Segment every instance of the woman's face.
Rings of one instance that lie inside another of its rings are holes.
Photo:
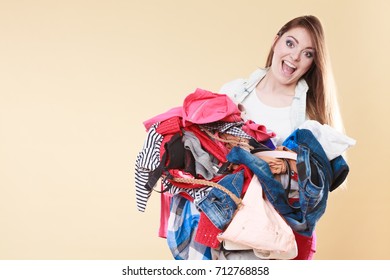
[[[290,29],[281,36],[276,38],[276,42],[274,46],[274,51],[271,68],[273,75],[284,85],[296,84],[301,77],[309,70],[313,63],[315,52],[311,37],[308,31],[304,28],[300,27]]]

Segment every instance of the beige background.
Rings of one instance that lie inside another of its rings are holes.
[[[84,0],[50,1],[12,1],[0,0],[0,259],[172,259],[165,240],[157,237],[159,218],[159,196],[154,193],[144,214],[136,211],[134,189],[134,162],[146,134],[141,121],[181,104],[182,100],[197,87],[217,92],[222,84],[232,79],[249,75],[257,66],[262,66],[275,33],[288,19],[305,14],[315,14],[323,21],[333,63],[347,134],[359,142],[349,152],[350,175],[347,189],[331,192],[326,213],[318,224],[318,259],[390,259],[390,192],[388,164],[389,148],[385,144],[389,136],[389,92],[388,87],[389,51],[389,2],[385,0],[357,1],[302,0],[292,1],[241,1],[123,0],[102,1]]]

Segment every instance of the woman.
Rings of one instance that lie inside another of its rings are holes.
[[[244,118],[265,126],[277,134],[274,139],[275,145],[280,145],[291,132],[308,119],[315,120],[322,124],[327,124],[334,127],[339,131],[343,131],[336,95],[330,63],[325,43],[323,29],[319,19],[314,16],[302,16],[291,20],[280,29],[274,40],[266,62],[265,69],[258,69],[247,79],[238,79],[224,85],[220,92],[228,95],[238,104],[243,113]],[[315,243],[316,239],[315,234],[309,238],[296,234],[298,249],[298,259],[312,259],[316,249]]]

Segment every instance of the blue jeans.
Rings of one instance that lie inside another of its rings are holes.
[[[299,146],[308,146],[313,151],[314,151],[313,155],[318,154],[320,161],[325,161],[326,155],[322,148],[316,139],[313,140],[314,136],[309,130],[305,129],[296,129],[283,143],[282,145],[298,153],[299,153]],[[331,179],[331,184],[328,191],[333,191],[340,185],[344,182],[349,173],[349,167],[347,163],[341,155],[330,161],[330,163],[333,175]],[[326,162],[324,165],[328,167]]]
[[[222,230],[224,229],[226,225],[230,222],[233,216],[234,212],[237,208],[236,204],[227,193],[216,188],[213,188],[207,195],[203,197],[196,203],[199,209],[204,212],[204,213],[216,227]],[[230,174],[223,177],[218,183],[226,188],[232,192],[238,197],[242,196],[241,195],[244,182],[244,171],[242,170],[236,173]]]
[[[321,146],[310,131],[306,130],[302,136],[305,140],[301,143],[297,143],[297,163],[299,194],[299,201],[293,204],[289,203],[288,198],[281,183],[275,179],[267,163],[249,152],[238,147],[234,147],[227,156],[227,160],[233,163],[242,164],[246,165],[258,178],[268,199],[279,213],[283,216],[294,231],[306,236],[311,236],[317,222],[324,213],[326,205],[329,189],[333,174],[331,166]]]

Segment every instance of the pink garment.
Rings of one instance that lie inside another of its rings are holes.
[[[191,94],[186,97],[183,103],[183,111],[182,115],[183,119],[183,126],[186,126],[186,122],[198,124],[203,124],[210,123],[218,121],[222,121],[231,122],[241,121],[241,113],[238,108],[236,104],[225,94],[221,94],[213,93],[209,91],[197,88],[195,92]]]
[[[298,253],[297,245],[294,234],[291,228],[275,209],[271,203],[263,196],[263,192],[261,184],[257,176],[253,176],[247,191],[244,196],[241,207],[234,215],[233,219],[223,233],[217,236],[218,240],[225,243],[225,248],[230,249],[234,248],[243,250],[248,249],[253,249],[255,255],[263,259],[292,259],[296,257]]]
[[[169,119],[173,117],[181,117],[182,115],[182,108],[181,106],[179,107],[175,107],[161,114],[155,116],[143,122],[144,125],[147,131],[154,123],[161,122]]]
[[[170,206],[172,195],[166,192],[161,194],[160,217],[160,225],[158,233],[158,236],[162,238],[166,238],[167,236],[168,221],[170,213]]]
[[[255,139],[260,142],[265,141],[276,136],[277,135],[273,132],[267,132],[267,130],[265,126],[263,125],[257,124],[251,120],[249,120],[245,122],[246,123],[242,126],[242,130]]]
[[[235,122],[242,121],[240,112],[237,106],[227,95],[215,93],[202,89],[197,88],[194,93],[189,94],[183,101],[183,106],[175,107],[161,114],[155,116],[143,122],[144,125],[147,131],[154,123],[164,121],[173,117],[182,117],[183,126],[186,126],[186,122],[198,124],[212,123],[218,121]]]

